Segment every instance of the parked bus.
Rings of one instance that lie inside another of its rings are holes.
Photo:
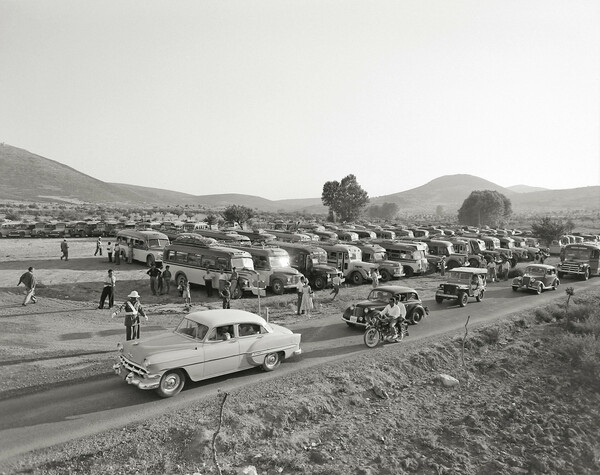
[[[250,244],[250,239],[246,236],[238,234],[236,231],[230,231],[207,229],[195,229],[193,233],[206,237],[212,238],[222,242],[234,243],[235,242],[245,244]]]
[[[346,279],[357,285],[361,285],[366,281],[371,281],[370,273],[372,269],[377,269],[378,265],[362,261],[362,251],[357,247],[349,243],[345,243],[319,242],[319,247],[323,248],[327,253],[327,262],[341,271]]]
[[[245,236],[249,238],[251,242],[255,243],[256,242],[267,242],[272,241],[276,239],[275,235],[267,232],[262,229],[248,230],[243,230],[241,229],[236,232],[239,234]]]
[[[279,230],[275,229],[269,229],[265,231],[275,236],[278,240],[286,242],[309,242],[313,240],[309,235],[301,233],[286,231]]]
[[[232,298],[237,299],[242,297],[243,293],[258,289],[259,275],[254,269],[252,257],[247,251],[229,247],[221,244],[211,238],[205,238],[195,233],[183,233],[173,242],[165,247],[163,259],[163,265],[169,265],[176,284],[184,286],[186,282],[196,285],[205,285],[204,277],[209,269],[215,272],[223,272],[229,280],[235,267],[238,277],[237,284],[233,287]]]
[[[381,245],[370,242],[367,243],[358,241],[360,242],[354,243],[362,252],[362,261],[372,263],[378,266],[378,271],[381,277],[381,281],[386,282],[404,276],[402,263],[388,259],[386,250]]]
[[[232,244],[232,247],[249,252],[252,257],[255,271],[260,275],[260,279],[265,283],[266,287],[271,289],[276,294],[283,294],[286,289],[297,289],[302,275],[297,269],[291,267],[289,254],[285,250],[275,246],[268,246],[246,245]]]
[[[327,264],[327,252],[322,248],[310,243],[290,243],[279,241],[275,241],[270,244],[276,245],[283,249],[288,253],[290,260],[290,265],[302,273],[308,279],[310,283],[315,289],[320,290],[332,285],[332,281],[335,276],[341,273],[334,267]]]
[[[390,260],[397,261],[402,264],[406,277],[411,277],[414,275],[421,275],[426,273],[428,269],[428,262],[426,256],[426,248],[422,243],[414,242],[408,242],[393,240],[378,240],[377,243],[381,245],[386,251],[387,255]]]
[[[568,244],[560,251],[560,258],[561,262],[557,267],[557,273],[559,278],[568,275],[575,275],[583,280],[587,280],[592,276],[597,276],[600,272],[600,244],[594,244],[578,243],[576,244]]]
[[[5,238],[21,238],[32,237],[32,231],[35,225],[33,223],[29,224],[20,222],[8,222],[2,224],[0,228],[0,237]]]
[[[169,238],[163,233],[156,231],[139,231],[130,229],[126,229],[117,232],[115,243],[119,244],[122,258],[129,260],[130,253],[133,252],[132,260],[142,262],[149,267],[154,263],[160,263],[163,259],[163,251],[165,246],[169,244]]]

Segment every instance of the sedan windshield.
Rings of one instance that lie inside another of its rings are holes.
[[[545,269],[533,266],[530,266],[526,268],[525,273],[531,275],[536,275],[543,276],[545,273]]]
[[[205,336],[208,330],[208,327],[199,323],[193,321],[184,317],[176,328],[175,333],[191,337],[195,339],[202,340]]]
[[[381,290],[376,289],[371,291],[368,297],[368,300],[373,301],[387,301],[391,298],[394,297],[393,293]]]

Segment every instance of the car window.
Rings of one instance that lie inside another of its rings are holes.
[[[214,328],[210,333],[207,341],[224,341],[234,337],[233,329],[233,325],[225,325],[227,326],[222,326]]]
[[[184,335],[189,336],[196,339],[201,340],[205,337],[209,327],[185,318],[184,317],[175,330],[175,332]]]
[[[242,323],[244,324],[239,324],[238,329],[240,338],[241,337],[245,337],[253,335],[260,334],[262,329],[261,325],[257,324],[249,323]]]

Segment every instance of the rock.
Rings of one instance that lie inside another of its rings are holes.
[[[459,384],[459,380],[449,375],[445,374],[440,374],[438,375],[438,379],[442,384],[443,386],[448,387],[453,387],[458,385]]]
[[[329,460],[329,456],[325,452],[318,450],[312,450],[309,454],[309,458],[311,462],[322,465],[323,464],[327,463]]]
[[[473,415],[469,415],[465,417],[464,416],[463,423],[466,425],[472,427],[476,427],[478,424],[478,422]]]
[[[258,475],[258,473],[256,467],[252,465],[250,465],[243,468],[238,469],[237,474],[238,475]]]
[[[374,394],[378,397],[382,399],[389,399],[389,395],[388,394],[385,390],[378,386],[373,386],[372,390]]]

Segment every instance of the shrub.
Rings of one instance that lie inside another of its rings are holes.
[[[552,321],[554,317],[546,308],[537,308],[535,311],[535,319],[537,323],[547,323]]]
[[[481,334],[485,343],[489,345],[493,345],[497,343],[499,340],[500,335],[500,331],[498,327],[495,327],[491,328],[487,328],[481,331]]]
[[[524,273],[523,269],[519,268],[513,268],[515,269],[510,269],[508,273],[508,278],[511,279],[512,279],[519,276],[523,276],[524,274]]]
[[[558,338],[555,347],[557,353],[568,361],[576,368],[581,370],[580,378],[584,379],[586,383],[592,383],[596,384],[600,383],[600,340],[592,335],[588,335],[578,336],[580,335],[567,334]]]

